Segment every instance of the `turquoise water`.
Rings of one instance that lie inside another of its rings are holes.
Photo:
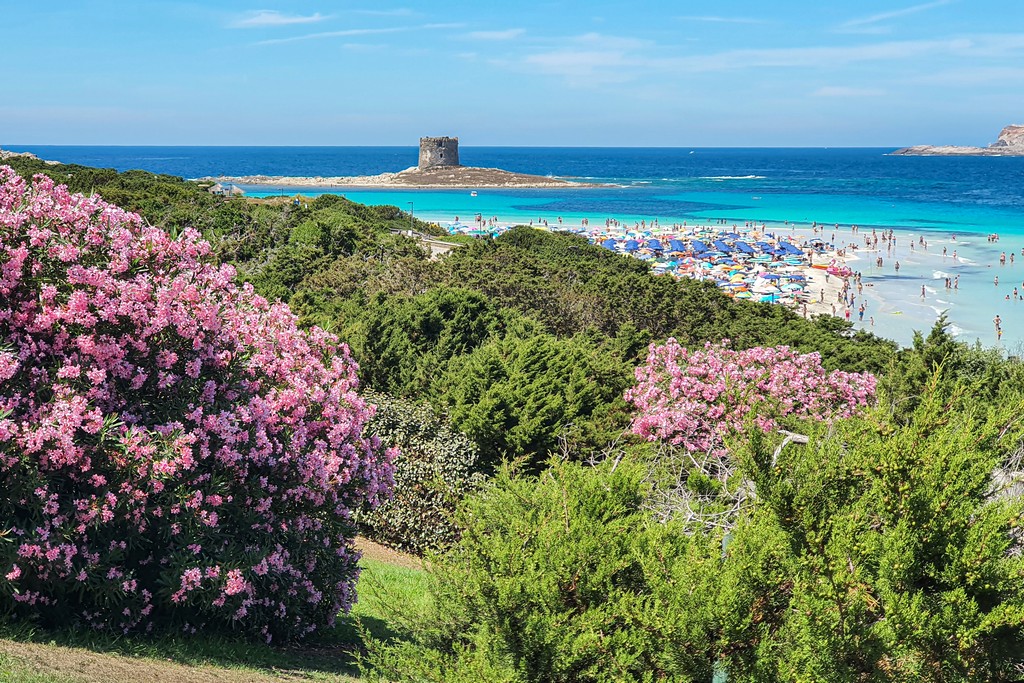
[[[876,254],[862,254],[848,265],[863,273],[868,307],[863,325],[880,334],[908,344],[915,329],[927,330],[944,309],[961,339],[997,344],[993,318],[998,313],[1003,321],[1002,347],[1015,354],[1024,350],[1024,299],[1013,297],[1013,286],[1024,292],[1024,158],[978,157],[952,158],[888,156],[885,149],[742,149],[508,148],[464,147],[459,151],[463,164],[613,183],[619,187],[586,189],[480,190],[475,198],[468,191],[327,189],[366,204],[391,204],[443,225],[457,217],[470,224],[476,215],[499,217],[501,224],[539,222],[577,224],[586,217],[594,229],[610,218],[629,224],[656,219],[662,226],[725,219],[730,223],[767,222],[783,230],[809,230],[810,222],[840,226],[835,235],[839,245],[865,238],[872,228],[895,230],[899,246],[891,253],[882,250],[883,268],[875,267]],[[416,147],[22,147],[6,144],[5,148],[36,153],[45,158],[124,170],[135,168],[192,178],[209,175],[339,176],[402,170],[417,163]],[[960,276],[958,291],[946,291],[943,278]],[[930,248],[909,250],[909,242],[923,236]],[[250,188],[250,195],[277,194],[275,188]],[[992,232],[1001,236],[995,244],[985,238]],[[1006,251],[1007,264],[999,265],[999,254]],[[858,236],[850,232],[853,223],[862,227]],[[307,196],[326,191],[302,190]]]
[[[560,192],[478,190],[475,198],[467,190],[451,191],[403,190],[378,191],[345,189],[333,191],[357,202],[373,205],[395,205],[407,211],[411,208],[417,217],[444,225],[457,219],[470,224],[478,213],[486,218],[498,216],[500,225],[548,223],[557,228],[559,216],[565,226],[579,225],[583,218],[589,219],[591,228],[603,226],[607,217],[630,225],[657,219],[660,225],[708,223],[705,219],[727,219],[731,225],[748,221],[765,222],[779,230],[809,234],[812,222],[841,228],[825,230],[825,237],[841,245],[856,243],[862,248],[872,226],[892,228],[898,237],[895,251],[849,253],[848,265],[862,273],[867,307],[863,323],[854,317],[854,325],[909,345],[915,330],[928,331],[941,312],[946,311],[955,334],[962,339],[994,346],[997,342],[993,319],[998,312],[1002,319],[1003,336],[999,344],[1014,354],[1024,352],[1024,299],[1012,299],[1013,286],[1024,296],[1024,216],[1021,211],[1000,207],[883,200],[865,197],[791,194],[755,195],[716,191],[652,194],[646,202],[650,207],[668,204],[692,205],[695,210],[677,213],[628,213],[573,210],[552,213],[549,208]],[[636,197],[622,198],[601,189],[593,189],[595,203],[608,210],[614,202],[635,204]],[[945,290],[945,277],[960,277],[957,290]],[[993,243],[986,239],[989,233],[999,233],[1000,241]],[[260,192],[260,188],[249,188],[251,195],[277,194]],[[1006,265],[999,266],[999,255],[1007,252]],[[874,258],[883,257],[883,267],[877,268]],[[1017,254],[1012,266],[1008,258],[1010,250]],[[325,191],[308,189],[303,194],[317,194]],[[853,234],[851,225],[861,226],[858,234]],[[585,203],[585,199],[573,197],[573,203]],[[923,236],[927,249],[916,243]],[[899,273],[894,270],[895,261],[901,263]],[[1001,285],[992,283],[998,274]],[[927,289],[921,299],[921,284]],[[916,249],[908,247],[912,237]]]

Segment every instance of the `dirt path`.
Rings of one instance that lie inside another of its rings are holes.
[[[424,561],[413,555],[386,547],[359,535],[355,540],[355,545],[365,558],[400,567],[420,570],[424,569]]]
[[[168,660],[164,661],[47,644],[27,643],[0,639],[0,650],[14,658],[27,669],[40,674],[50,674],[79,683],[147,683],[151,681],[173,683],[292,683],[314,680],[308,676],[287,671],[264,674],[249,670],[200,665],[188,666]],[[355,683],[358,679],[340,675],[336,676],[318,674],[315,680],[342,683]]]

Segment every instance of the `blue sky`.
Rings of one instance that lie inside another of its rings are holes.
[[[1024,0],[859,1],[749,0],[498,2],[459,0],[247,3],[232,0],[210,3],[141,0],[137,2],[0,0],[7,68],[0,89],[0,144],[131,144],[414,145],[420,135],[458,135],[464,145],[619,146],[895,146],[926,143],[988,144],[1006,123],[1024,123]]]

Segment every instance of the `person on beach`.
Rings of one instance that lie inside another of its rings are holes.
[[[898,273],[900,269],[900,264],[897,260],[895,263],[895,271]]]
[[[956,275],[953,282],[953,288],[954,290],[958,290],[959,279],[959,275]]]
[[[922,285],[921,288],[921,295],[920,295],[922,299],[926,298],[926,290],[925,285]]]
[[[995,276],[994,279],[994,285],[997,286],[998,286],[998,276]]]
[[[869,321],[870,319],[870,326],[873,327],[874,327],[874,320],[873,316],[870,316]]]
[[[997,332],[997,337],[1001,337],[1001,317],[997,314],[993,320],[996,332]]]
[[[865,310],[865,305],[862,303],[858,309],[859,319],[862,323],[864,318]]]

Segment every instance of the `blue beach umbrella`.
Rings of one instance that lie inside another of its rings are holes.
[[[656,251],[663,251],[663,247],[660,241],[652,239],[647,244],[647,248]]]
[[[631,252],[639,250],[640,246],[638,240],[631,239],[626,242],[624,246],[624,251]]]
[[[608,238],[602,242],[601,246],[607,249],[615,251],[617,242],[612,238]]]

